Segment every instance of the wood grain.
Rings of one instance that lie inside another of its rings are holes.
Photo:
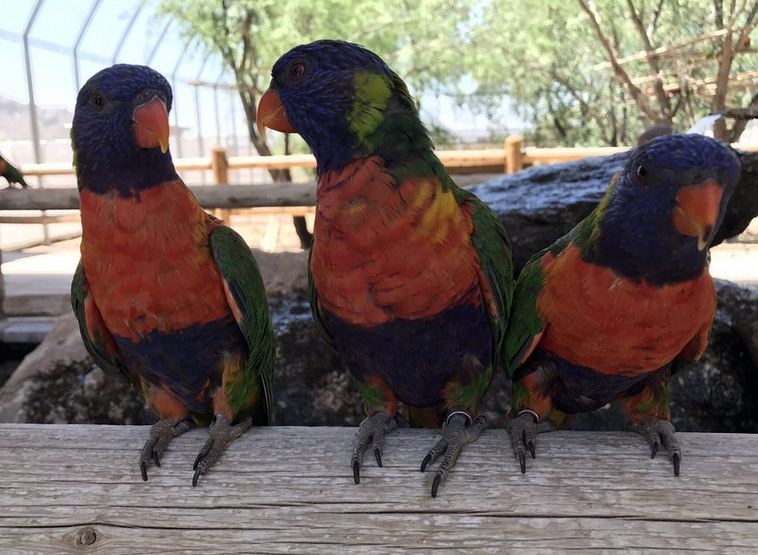
[[[206,436],[205,430],[195,430],[175,440],[160,468],[151,468],[149,483],[142,482],[137,464],[138,452],[148,433],[145,427],[53,425],[1,425],[0,442],[4,473],[0,486],[0,553],[37,553],[298,552],[307,553],[424,551],[435,548],[484,552],[613,549],[755,553],[758,545],[758,435],[679,434],[683,449],[682,477],[675,478],[665,454],[652,461],[642,438],[630,433],[559,432],[539,436],[537,460],[528,462],[527,475],[520,475],[503,430],[489,430],[465,451],[435,500],[429,496],[433,473],[419,474],[418,467],[427,449],[437,440],[432,430],[399,430],[388,437],[381,470],[368,455],[359,486],[353,484],[348,460],[354,428],[255,428],[231,446],[216,468],[193,489],[191,465]]]

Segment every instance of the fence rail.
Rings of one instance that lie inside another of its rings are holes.
[[[610,147],[560,147],[548,148],[524,146],[523,138],[517,134],[506,138],[503,149],[451,150],[442,150],[435,152],[450,173],[491,173],[498,172],[513,173],[531,165],[548,164],[578,160],[589,157],[606,156],[629,150],[630,146]],[[281,169],[302,168],[311,169],[316,167],[315,158],[309,154],[258,156],[227,156],[225,149],[216,146],[209,157],[198,157],[180,158],[173,161],[178,171],[214,170],[219,167],[228,170],[253,169]],[[24,164],[21,169],[26,176],[74,175],[73,165],[63,163]],[[732,148],[749,152],[758,152],[758,144],[748,143],[733,143]]]

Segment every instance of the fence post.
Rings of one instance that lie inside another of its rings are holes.
[[[2,264],[3,258],[2,253],[2,249],[0,246],[0,320],[4,319],[4,300],[5,296],[4,283],[4,277],[2,271]]]
[[[523,137],[520,135],[511,135],[505,138],[505,153],[506,159],[505,170],[507,174],[513,174],[523,169]]]
[[[211,151],[211,167],[213,178],[213,184],[229,185],[228,166],[228,162],[225,149],[220,146],[214,146]],[[231,209],[220,209],[216,211],[216,215],[230,225]]]

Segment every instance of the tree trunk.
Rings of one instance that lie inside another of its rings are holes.
[[[257,111],[257,107],[254,94],[240,86],[238,90],[239,94],[246,116],[248,127],[249,138],[259,155],[264,156],[269,156],[272,154],[270,149],[264,140],[259,135],[256,128]],[[313,242],[313,235],[307,228],[307,224],[304,216],[293,216],[293,221],[296,232],[300,241],[301,248],[305,249],[309,249]],[[275,182],[292,182],[291,173],[289,169],[273,170],[268,170],[270,175]],[[241,79],[237,78],[238,83],[244,83]]]

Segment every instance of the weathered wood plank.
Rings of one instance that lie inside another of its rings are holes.
[[[190,186],[191,190],[204,208],[228,208],[297,207],[315,205],[316,195],[316,182],[307,183],[265,183],[249,185],[220,186]],[[74,188],[50,188],[46,189],[30,188],[3,191],[0,197],[0,210],[26,210],[79,209],[79,192]],[[480,174],[456,176],[455,181],[461,186],[479,184],[493,177],[494,174]]]
[[[644,440],[634,434],[562,432],[540,436],[537,461],[530,461],[527,475],[520,475],[502,430],[490,430],[468,448],[435,499],[428,497],[433,473],[419,474],[418,464],[437,436],[430,430],[401,430],[388,437],[381,469],[367,456],[360,486],[353,485],[348,461],[353,428],[257,428],[236,442],[196,489],[190,486],[194,456],[206,437],[201,429],[176,439],[159,469],[151,469],[149,483],[142,483],[136,461],[147,432],[145,427],[4,425],[0,427],[0,451],[5,475],[0,483],[0,552],[51,553],[96,552],[107,553],[232,551],[332,553],[339,550],[354,552],[422,551],[434,548],[473,549],[481,552],[613,549],[736,552],[755,553],[758,537],[758,435],[680,434],[684,455],[681,477],[675,478],[666,457],[650,460]]]

